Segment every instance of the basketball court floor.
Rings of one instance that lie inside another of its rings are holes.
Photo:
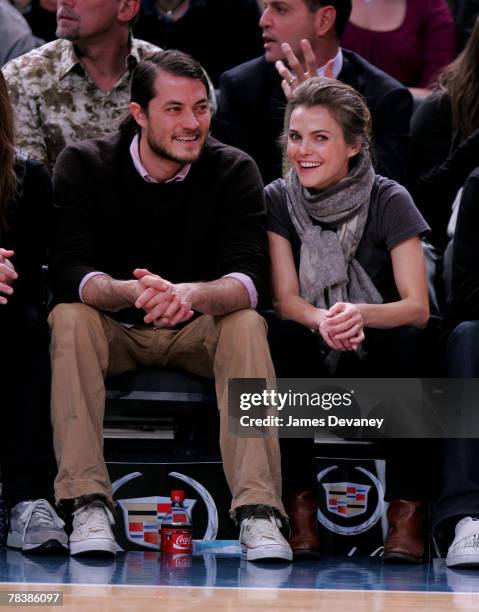
[[[436,611],[479,610],[479,571],[447,569],[443,559],[435,559],[428,564],[416,566],[384,565],[379,557],[328,557],[315,562],[304,561],[287,564],[247,563],[241,559],[237,541],[208,543],[196,542],[193,556],[160,555],[156,552],[131,552],[120,554],[114,559],[82,559],[65,556],[43,557],[26,556],[15,550],[0,549],[0,608],[12,606],[12,594],[20,594],[13,608],[31,610],[36,606],[46,609],[94,611],[101,610],[163,611],[192,610],[306,610],[362,612],[402,612],[406,610]],[[56,606],[28,605],[28,593],[37,592],[61,593]]]

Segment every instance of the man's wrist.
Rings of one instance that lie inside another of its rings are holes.
[[[139,295],[139,288],[137,280],[115,280],[113,282],[118,295],[122,297],[129,305],[134,306],[137,299]]]
[[[98,274],[91,277],[82,288],[81,298],[84,303],[97,308],[107,310],[114,312],[134,305],[137,297],[137,281],[133,280],[117,280],[105,274]]]
[[[190,303],[192,309],[195,309],[195,303],[197,298],[199,286],[197,283],[180,283],[174,286],[174,292],[180,297],[181,301]]]

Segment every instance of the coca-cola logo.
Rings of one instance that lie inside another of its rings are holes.
[[[192,540],[191,535],[180,535],[175,538],[174,544],[175,547],[182,547],[182,546],[186,547],[190,547],[192,542]]]

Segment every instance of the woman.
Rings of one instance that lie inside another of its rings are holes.
[[[446,0],[376,0],[372,2],[365,0],[353,0],[350,20],[341,41],[342,46],[356,52],[373,64],[409,87],[414,95],[423,96],[429,93],[428,89],[433,83],[439,71],[455,58],[455,32],[453,19]]]
[[[471,35],[463,52],[439,75],[437,91],[421,104],[413,116],[411,126],[410,175],[411,185],[416,203],[432,228],[432,239],[439,246],[444,247],[447,242],[446,228],[451,214],[451,207],[458,191],[479,162],[479,106],[477,102],[479,95],[479,20],[477,20]]]
[[[4,78],[0,71],[0,314],[2,410],[0,414],[2,420],[0,449],[3,495],[11,512],[7,545],[26,551],[68,549],[67,539],[62,522],[47,500],[53,498],[52,483],[53,460],[49,409],[50,368],[48,351],[49,339],[48,327],[42,313],[41,267],[46,259],[51,199],[51,182],[47,170],[39,163],[15,154],[13,132],[13,115]]]
[[[369,112],[362,97],[350,87],[333,79],[313,78],[298,86],[290,95],[286,119],[286,149],[291,168],[287,175],[266,187],[266,197],[269,209],[268,232],[272,265],[272,279],[275,310],[280,318],[299,328],[303,342],[304,330],[311,330],[319,341],[316,353],[317,375],[391,377],[418,376],[423,353],[421,329],[428,323],[429,311],[425,265],[420,238],[429,229],[406,190],[395,182],[375,174],[371,163],[369,141],[371,121]],[[385,558],[416,562],[423,558],[422,528],[427,479],[420,473],[412,450],[415,445],[409,440],[407,456],[389,462],[386,497],[390,501],[389,516],[391,530],[385,549]],[[301,476],[306,460],[300,444],[295,446],[295,454],[286,453],[283,462],[285,487],[291,498],[292,548],[297,553],[314,553],[318,543],[311,533],[304,537],[305,506],[314,513],[314,503]],[[406,525],[407,541],[397,538],[396,530],[402,535],[405,526],[397,523],[406,516],[410,519]],[[297,358],[303,353],[299,343],[291,352]],[[307,352],[311,354],[311,332]],[[404,447],[392,444],[399,452]]]

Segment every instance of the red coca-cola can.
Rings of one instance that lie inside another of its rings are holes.
[[[165,526],[161,528],[161,552],[172,553],[192,553],[193,548],[192,527]]]

